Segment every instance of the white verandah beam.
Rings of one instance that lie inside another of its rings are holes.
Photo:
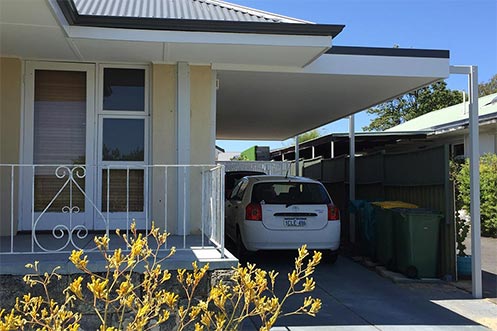
[[[461,74],[468,75],[469,85],[469,118],[470,162],[470,206],[471,228],[471,244],[472,266],[472,293],[473,297],[478,299],[482,298],[482,281],[481,258],[481,234],[480,211],[480,197],[479,148],[479,124],[478,85],[478,70],[477,66],[450,66],[450,74]]]

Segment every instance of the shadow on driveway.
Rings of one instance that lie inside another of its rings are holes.
[[[317,330],[319,326],[342,326],[334,329],[351,328],[383,330],[427,329],[434,330],[442,329],[451,330],[465,329],[482,330],[487,330],[475,322],[431,302],[431,300],[470,300],[471,296],[466,292],[446,284],[423,286],[397,285],[386,279],[344,257],[339,257],[338,261],[333,265],[322,262],[317,268],[313,276],[316,281],[317,287],[311,296],[318,297],[322,300],[322,308],[320,312],[315,318],[307,316],[294,316],[282,318],[277,324],[284,330]],[[286,289],[288,283],[287,274],[292,270],[296,252],[260,252],[248,259],[259,267],[266,270],[275,270],[279,272],[276,293],[281,297]],[[243,330],[258,329],[259,325],[257,319],[252,319],[250,323],[245,323]],[[296,309],[302,303],[303,297],[296,297],[289,301],[290,308]],[[313,328],[301,328],[305,326]]]

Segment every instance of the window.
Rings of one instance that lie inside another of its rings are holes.
[[[108,118],[103,118],[102,160],[104,161],[144,161],[145,136],[144,133],[145,128],[144,123],[144,119]]]
[[[104,68],[103,77],[103,107],[102,105],[103,110],[116,111],[145,111],[145,69],[113,68]]]
[[[268,204],[327,204],[331,203],[330,199],[325,189],[322,185],[315,183],[276,182],[270,183],[259,183],[254,185],[252,192],[252,203],[259,203],[263,201]]]
[[[232,193],[231,198],[232,200],[236,200],[241,201],[243,198],[243,196],[248,185],[248,180],[241,180],[236,186]]]

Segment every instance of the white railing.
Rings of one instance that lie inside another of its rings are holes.
[[[135,221],[138,229],[148,232],[153,221],[156,226],[170,233],[176,249],[189,249],[193,247],[218,249],[224,258],[224,165],[146,165],[118,164],[93,166],[89,165],[48,165],[0,164],[0,254],[69,252],[74,249],[93,250],[91,233],[112,235],[117,228],[129,235],[130,224]],[[170,250],[171,243],[162,248]]]

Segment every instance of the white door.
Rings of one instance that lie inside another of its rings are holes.
[[[93,229],[95,200],[94,180],[95,176],[94,146],[95,96],[95,66],[87,64],[50,63],[48,62],[26,62],[25,89],[24,138],[23,166],[22,215],[20,225],[21,230],[56,230],[70,232]]]

